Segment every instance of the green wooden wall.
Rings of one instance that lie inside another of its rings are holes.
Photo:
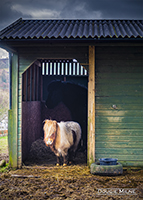
[[[95,124],[96,128],[95,149],[96,160],[106,157],[118,158],[119,162],[120,162],[126,166],[130,165],[137,166],[143,166],[143,47],[96,47],[96,54],[95,58],[96,62],[96,85],[95,83],[96,91],[96,120]]]

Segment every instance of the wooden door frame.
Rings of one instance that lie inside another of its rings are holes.
[[[88,135],[87,154],[87,164],[90,166],[91,163],[95,162],[95,46],[89,46],[89,69],[88,86]]]

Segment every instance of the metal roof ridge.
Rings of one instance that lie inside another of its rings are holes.
[[[10,28],[18,23],[24,19],[20,18],[18,19],[11,24],[4,28],[0,31],[0,35],[1,35],[6,31],[10,29]]]

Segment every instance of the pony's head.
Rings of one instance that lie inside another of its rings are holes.
[[[44,141],[46,145],[46,146],[50,146],[54,144],[55,142],[57,131],[57,122],[52,120],[45,120],[44,123],[45,121],[43,129],[44,131]]]

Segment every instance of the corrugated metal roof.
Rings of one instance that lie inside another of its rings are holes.
[[[99,39],[104,38],[102,39],[123,38],[142,38],[143,36],[143,20],[24,20],[20,18],[12,24],[7,27],[1,31],[0,32],[0,38],[1,40],[6,39]]]

